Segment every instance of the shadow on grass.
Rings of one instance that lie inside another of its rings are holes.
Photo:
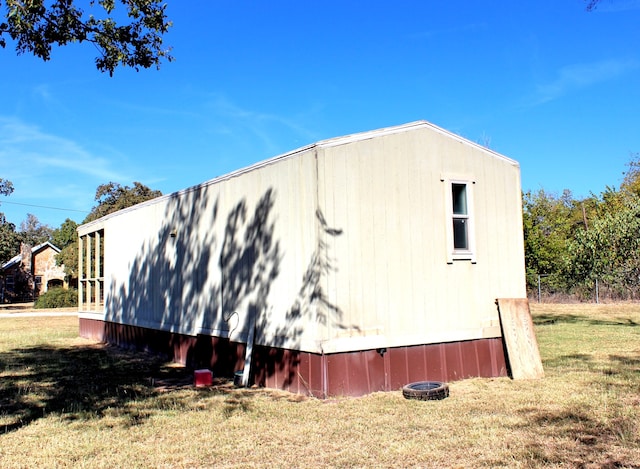
[[[577,353],[573,354],[560,355],[553,358],[545,359],[543,363],[546,368],[552,368],[561,369],[565,372],[573,371],[576,372],[593,372],[597,366],[592,355],[588,354]]]
[[[640,375],[640,358],[623,355],[610,355],[606,358],[597,358],[591,354],[567,354],[544,360],[545,369],[554,369],[562,373],[582,373],[592,384],[593,392],[606,392],[616,390],[624,395],[637,395],[638,379]]]
[[[640,467],[627,462],[628,456],[615,450],[615,445],[637,443],[637,425],[634,416],[619,416],[612,418],[597,418],[589,408],[568,405],[553,410],[530,407],[519,409],[515,412],[523,419],[512,427],[517,428],[536,428],[541,441],[531,441],[525,445],[518,457],[532,462],[532,467],[551,465],[564,465],[568,462],[577,463],[574,467],[635,467]],[[552,441],[557,443],[547,443]]]
[[[631,357],[623,355],[618,355],[610,354],[608,359],[612,362],[617,363],[617,369],[623,371],[618,371],[617,374],[624,374],[632,378],[635,375],[640,374],[640,358],[636,357]]]
[[[634,327],[640,325],[639,323],[629,318],[600,319],[596,319],[581,315],[565,314],[535,314],[532,318],[534,325],[541,326],[546,325],[583,323],[595,326],[629,326]]]
[[[162,392],[155,383],[162,382],[192,384],[192,372],[188,369],[169,366],[159,358],[144,354],[132,354],[102,345],[62,348],[44,346],[11,350],[0,355],[0,370],[3,374],[0,385],[0,434],[11,432],[49,414],[57,414],[68,420],[96,418],[104,416],[107,409],[117,409],[119,415],[126,416],[133,425],[147,417],[128,403],[152,398]]]
[[[116,416],[130,426],[139,425],[149,418],[154,412],[163,410],[184,411],[204,406],[202,399],[216,395],[225,397],[223,401],[216,400],[213,405],[223,405],[219,410],[227,417],[239,412],[251,411],[251,399],[263,395],[275,400],[302,401],[305,397],[284,392],[264,389],[239,389],[234,387],[232,380],[214,377],[213,386],[198,388],[193,387],[193,369],[169,363],[159,356],[140,352],[133,352],[101,344],[87,346],[65,347],[42,346],[9,350],[0,355],[0,435],[17,430],[51,414],[58,415],[68,421],[102,418],[107,415]],[[186,389],[197,389],[199,393],[188,395],[176,393]]]

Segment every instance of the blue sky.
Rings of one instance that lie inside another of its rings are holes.
[[[490,2],[404,0],[357,2],[327,0],[320,2],[234,0],[208,1],[168,0],[167,13],[175,24],[165,39],[176,60],[157,70],[118,69],[112,78],[95,70],[93,45],[81,44],[55,49],[48,63],[26,55],[17,56],[11,47],[0,52],[0,177],[13,181],[16,191],[8,198],[0,197],[0,210],[17,226],[30,212],[55,229],[68,217],[79,223],[94,204],[95,187],[110,180],[126,186],[138,181],[167,194],[319,140],[424,119],[521,162],[523,190],[571,191],[579,198],[620,184],[625,164],[640,148],[640,0],[603,0],[596,12],[586,12],[583,0]]]

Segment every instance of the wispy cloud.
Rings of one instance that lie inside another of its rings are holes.
[[[296,137],[304,139],[306,144],[317,140],[317,135],[300,123],[305,119],[297,119],[285,118],[275,114],[267,113],[244,108],[224,96],[216,96],[212,104],[217,114],[224,118],[225,124],[218,129],[220,133],[230,133],[228,129],[229,119],[234,127],[244,128],[248,134],[259,140],[269,155],[282,150],[282,144],[277,142],[277,135],[284,133],[292,134]],[[290,139],[286,145],[290,150]]]
[[[35,175],[57,169],[62,169],[76,176],[82,175],[95,177],[101,180],[127,180],[126,176],[120,172],[113,169],[107,159],[92,154],[77,143],[68,139],[43,132],[38,127],[30,125],[16,119],[0,117],[0,171],[13,173],[17,172]]]
[[[578,89],[583,89],[604,82],[614,79],[630,71],[637,69],[640,65],[637,60],[607,60],[598,62],[585,64],[574,64],[563,67],[557,72],[557,76],[552,81],[538,85],[535,94],[529,101],[528,105],[539,105],[559,98]]]
[[[32,91],[32,94],[39,99],[44,102],[49,102],[54,101],[54,98],[50,88],[50,85],[46,84],[41,84],[34,87]]]
[[[117,162],[110,162],[104,157],[95,155],[78,143],[66,138],[54,135],[15,118],[0,116],[0,176],[13,182],[15,190],[6,204],[2,204],[2,211],[7,213],[7,218],[16,223],[25,216],[22,212],[39,213],[38,208],[16,206],[8,203],[23,203],[80,210],[89,210],[94,197],[96,186],[109,181],[129,181],[128,176],[116,168]],[[13,211],[12,218],[8,215]]]

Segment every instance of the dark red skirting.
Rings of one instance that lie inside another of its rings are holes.
[[[409,382],[429,380],[447,382],[473,377],[503,377],[508,375],[501,337],[456,342],[420,345],[338,353],[324,355],[263,346],[255,346],[252,362],[252,382],[264,387],[281,389],[322,398],[333,396],[359,396],[373,392],[397,390]],[[243,370],[244,364],[245,344],[232,342],[225,338],[200,335],[196,337],[139,327],[81,318],[79,322],[80,336],[123,347],[163,354],[170,360],[197,368],[207,368],[212,370],[215,376],[232,378],[235,370]]]

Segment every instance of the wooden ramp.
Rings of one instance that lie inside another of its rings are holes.
[[[497,299],[499,313],[503,337],[511,373],[513,379],[537,379],[545,377],[529,308],[528,298],[516,298],[514,299]]]

